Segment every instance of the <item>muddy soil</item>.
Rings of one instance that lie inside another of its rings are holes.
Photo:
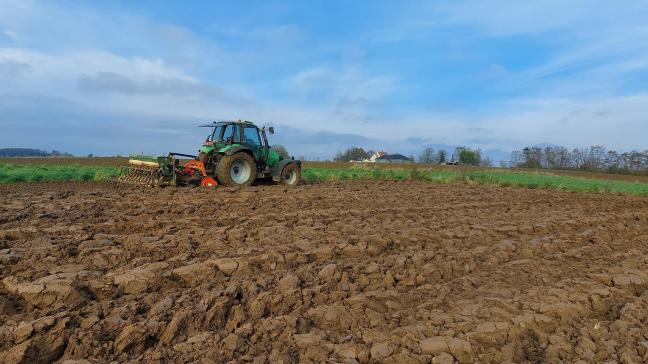
[[[276,186],[207,190],[200,189],[122,190],[103,184],[66,183],[7,185],[0,187],[0,363],[90,361],[290,363],[294,362],[471,363],[605,362],[638,363],[648,361],[648,202],[646,198],[538,190],[406,182],[359,182],[302,186],[292,189]]]

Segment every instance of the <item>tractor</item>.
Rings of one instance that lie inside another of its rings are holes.
[[[301,180],[301,161],[282,157],[279,153],[271,148],[268,142],[265,127],[259,128],[252,122],[239,120],[214,122],[199,126],[211,129],[197,156],[178,153],[170,153],[166,156],[158,157],[142,155],[130,155],[128,167],[123,167],[116,178],[118,182],[150,186],[214,186],[218,184],[226,186],[250,186],[258,179],[271,179],[275,183],[281,183],[287,185],[297,185]],[[269,134],[274,134],[274,127],[268,127]]]

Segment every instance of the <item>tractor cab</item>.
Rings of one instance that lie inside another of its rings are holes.
[[[208,134],[199,153],[209,154],[214,150],[219,150],[233,146],[242,146],[251,151],[256,161],[267,163],[270,156],[270,164],[274,163],[275,156],[271,155],[265,127],[260,128],[248,121],[223,121],[199,126],[211,128],[211,132]],[[274,127],[270,127],[268,130],[270,134],[274,134]]]

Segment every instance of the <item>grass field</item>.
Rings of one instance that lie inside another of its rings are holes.
[[[394,169],[404,169],[408,170],[414,168],[421,170],[430,170],[455,173],[460,172],[464,173],[482,171],[494,171],[521,172],[533,174],[539,173],[544,174],[550,173],[552,175],[576,177],[580,177],[588,179],[595,179],[631,182],[639,182],[648,183],[648,175],[642,174],[615,174],[600,172],[593,172],[573,170],[543,170],[519,168],[508,169],[467,166],[459,166],[408,164],[402,165],[378,164],[366,165],[365,163],[364,168]],[[18,158],[0,158],[0,164],[10,164],[23,165],[27,164],[36,165],[75,165],[96,167],[99,166],[107,167],[124,166],[128,164],[128,157],[20,157]],[[306,169],[340,169],[363,168],[363,164],[358,164],[343,162],[309,161],[305,161],[302,166]]]
[[[103,181],[109,179],[116,171],[118,167],[108,166],[84,166],[76,164],[61,165],[31,164],[0,164],[0,183],[33,182],[60,181]]]
[[[504,170],[460,171],[415,169],[348,168],[344,169],[328,168],[304,168],[303,175],[305,180],[313,182],[337,180],[422,180],[441,183],[462,182],[503,186],[514,186],[530,188],[549,188],[569,191],[623,193],[648,196],[648,183],[593,179],[560,175],[555,175],[548,173],[509,171]]]
[[[409,166],[402,168],[368,165],[353,166],[349,164],[317,163],[305,163],[303,170],[303,179],[307,182],[317,182],[355,180],[420,180],[441,183],[460,182],[504,186],[516,186],[530,188],[547,188],[574,191],[619,193],[648,196],[648,183],[641,181],[630,181],[595,178],[588,178],[542,172],[500,169],[452,168],[432,168]],[[61,158],[56,163],[42,164],[31,163],[13,164],[0,163],[0,183],[60,181],[105,181],[115,174],[118,166],[123,164],[123,159],[111,158],[101,159],[99,165],[65,164]],[[76,161],[66,158],[68,163]]]

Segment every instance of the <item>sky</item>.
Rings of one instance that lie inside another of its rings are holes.
[[[110,155],[136,153],[195,152],[206,131],[195,126],[209,120],[242,119],[275,126],[277,132],[270,141],[286,145],[292,155],[326,159],[352,145],[416,155],[423,147],[467,145],[499,156],[526,145],[545,143],[569,146],[605,145],[619,150],[648,149],[648,1],[551,0],[539,1],[490,0],[386,1],[144,1],[68,1],[0,0],[0,147],[29,147],[80,154]]]

